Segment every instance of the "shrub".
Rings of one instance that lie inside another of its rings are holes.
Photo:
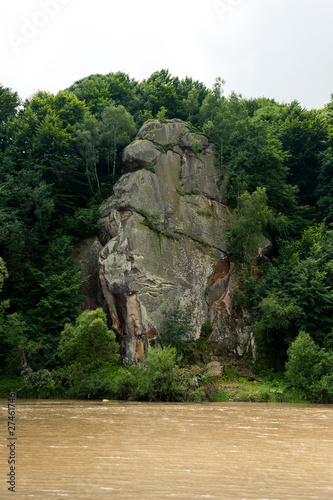
[[[315,343],[308,333],[301,331],[288,350],[288,360],[286,364],[286,376],[289,381],[294,387],[302,389],[306,395],[318,402],[329,402],[333,401],[333,352],[322,349]]]
[[[121,367],[114,376],[111,381],[111,385],[110,392],[112,397],[117,399],[124,400],[131,400],[135,399],[135,395],[137,391],[139,377],[142,369],[141,366],[130,366],[126,367]]]
[[[189,340],[193,334],[194,330],[194,326],[191,319],[191,314],[186,312],[181,309],[179,301],[177,301],[173,310],[169,311],[163,310],[164,320],[160,331],[158,340],[162,347],[170,346],[175,348],[178,354],[184,353],[186,346],[186,340]]]
[[[91,373],[96,371],[101,367],[111,367],[117,362],[118,358],[119,345],[116,341],[115,332],[108,330],[105,313],[100,308],[93,311],[84,311],[77,319],[74,325],[67,323],[62,333],[58,348],[60,357],[67,365],[71,365],[74,369],[78,371],[82,370],[87,373]]]
[[[29,365],[25,364],[22,370],[21,375],[23,379],[23,385],[21,389],[22,394],[27,397],[48,397],[53,396],[56,388],[57,377],[53,373],[46,369],[41,369],[37,371],[33,371]]]
[[[183,401],[184,387],[177,385],[177,377],[179,372],[179,368],[177,364],[177,352],[175,348],[171,347],[166,347],[160,351],[152,348],[148,353],[146,361],[146,367],[143,367],[139,373],[138,385],[135,394],[138,398],[151,401],[157,400],[164,401]]]
[[[70,365],[64,369],[59,370],[66,393],[66,397],[77,399],[102,399],[109,396],[112,380],[109,368],[103,367],[91,373],[84,372],[83,369],[79,370],[77,366]]]
[[[333,403],[333,374],[327,374],[320,378],[318,381],[314,382],[310,388],[311,395],[314,399],[316,401],[320,403]]]
[[[288,360],[286,364],[286,374],[287,378],[293,386],[300,388],[307,388],[315,378],[320,377],[319,368],[320,370],[320,363],[322,359],[322,353],[319,347],[315,343],[308,333],[301,331],[289,348],[287,352],[288,356]]]

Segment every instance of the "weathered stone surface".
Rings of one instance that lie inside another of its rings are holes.
[[[192,133],[188,133],[183,137],[182,137],[179,143],[179,144],[182,149],[186,149],[193,150],[201,148],[203,150],[208,148],[209,143],[207,137],[203,135]]]
[[[146,139],[162,145],[173,144],[179,142],[180,137],[185,134],[189,131],[189,126],[184,122],[178,119],[174,119],[166,123],[162,123],[157,120],[150,121],[142,126],[135,139]]]
[[[168,123],[150,122],[142,127],[135,142],[124,151],[125,164],[137,165],[144,164],[142,151],[155,151],[156,143],[165,144],[172,142],[172,147],[161,149],[154,159],[154,172],[146,169],[137,170],[124,174],[114,188],[114,193],[101,208],[100,231],[100,240],[103,246],[99,259],[99,271],[100,281],[111,319],[113,328],[120,338],[124,362],[138,362],[140,356],[144,356],[160,328],[163,320],[163,310],[172,309],[178,300],[185,311],[189,311],[196,326],[194,337],[199,338],[202,324],[210,318],[213,329],[213,336],[227,342],[236,353],[238,345],[234,333],[234,321],[231,300],[231,292],[235,285],[232,266],[227,258],[224,234],[228,208],[220,202],[220,197],[216,182],[218,174],[214,166],[212,153],[196,152],[183,145],[183,150],[175,141],[181,141],[188,127],[177,119]],[[142,149],[139,143],[151,143],[152,148],[146,145]],[[204,137],[202,144],[207,145]]]
[[[123,153],[123,173],[130,172],[146,167],[150,166],[156,158],[160,155],[160,151],[156,148],[152,142],[147,140],[139,140],[132,143],[126,147]]]

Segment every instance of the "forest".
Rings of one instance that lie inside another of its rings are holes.
[[[226,191],[226,201],[231,210],[228,235],[230,258],[240,266],[243,279],[234,299],[249,312],[248,320],[255,337],[257,348],[256,360],[248,362],[254,377],[273,381],[278,390],[269,390],[282,400],[292,393],[311,401],[333,403],[333,99],[322,109],[306,110],[298,102],[280,103],[271,98],[245,98],[235,92],[224,96],[224,79],[217,77],[211,89],[190,77],[181,80],[162,69],[140,82],[121,72],[88,76],[56,94],[39,91],[23,102],[15,91],[0,84],[0,388],[3,393],[15,383],[24,396],[112,397],[157,400],[198,400],[223,397],[206,393],[207,377],[202,367],[188,367],[186,346],[180,340],[192,329],[185,312],[175,311],[172,325],[166,321],[166,330],[175,328],[178,342],[167,342],[163,350],[149,353],[145,368],[135,366],[124,368],[119,361],[115,334],[108,328],[103,311],[82,312],[82,285],[81,268],[73,257],[73,245],[98,233],[99,206],[110,194],[121,173],[122,149],[133,140],[139,128],[148,120],[178,118],[190,123],[193,129],[206,135],[215,146],[221,183]],[[272,241],[273,249],[268,261],[260,264],[255,273],[246,250],[259,229]]]

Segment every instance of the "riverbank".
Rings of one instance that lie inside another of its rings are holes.
[[[289,387],[285,381],[281,378],[271,379],[261,377],[254,380],[249,380],[241,376],[237,377],[222,377],[210,381],[205,384],[200,384],[201,391],[196,390],[196,397],[188,398],[184,398],[184,402],[210,402],[228,401],[243,402],[271,402],[302,403],[306,402],[311,403],[316,402],[310,400],[300,391]],[[144,400],[141,398],[136,398],[128,393],[122,398],[114,394],[110,391],[106,390],[98,396],[91,397],[87,394],[76,398],[72,391],[66,391],[65,387],[60,387],[51,389],[42,384],[37,387],[27,386],[21,377],[0,377],[0,398],[7,398],[9,392],[14,389],[18,398],[65,399],[107,399]]]

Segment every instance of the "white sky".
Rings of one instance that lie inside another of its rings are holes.
[[[330,101],[333,86],[332,41],[333,0],[165,0],[53,0],[2,0],[0,8],[0,83],[17,91],[23,99],[40,89],[55,93],[69,86],[77,80],[94,73],[124,72],[141,81],[154,71],[166,68],[173,76],[197,78],[210,88],[219,75],[227,81],[225,89],[227,96],[232,89],[246,97],[269,97],[281,102],[289,102],[296,99],[306,108],[320,108]]]

